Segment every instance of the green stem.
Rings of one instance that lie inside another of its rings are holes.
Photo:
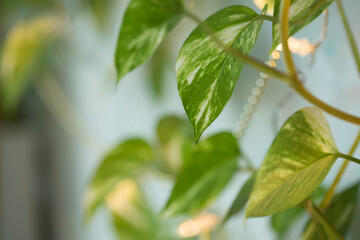
[[[329,231],[336,236],[337,239],[341,240],[345,239],[342,236],[329,220],[326,217],[322,211],[313,203],[311,199],[307,198],[309,199],[305,200],[305,207],[307,211],[308,211],[315,223],[319,223],[319,225],[323,226],[324,230],[327,230],[324,228],[328,228],[328,232]],[[302,238],[306,240],[306,236]]]
[[[269,15],[259,14],[258,14],[257,18],[259,19],[266,20],[271,22],[275,22],[275,23],[279,21],[274,17]]]
[[[335,155],[341,158],[343,158],[356,163],[359,164],[360,164],[360,159],[356,158],[346,154],[340,153],[339,153],[335,154]]]
[[[349,162],[348,160],[345,160],[342,166],[333,182],[331,186],[327,192],[321,204],[320,205],[320,209],[325,209],[328,207],[335,192],[335,190],[346,168]],[[348,155],[353,155],[356,149],[360,142],[360,129],[358,133],[358,134],[350,150]]]
[[[346,121],[352,123],[359,125],[360,125],[360,118],[344,112],[329,105],[319,99],[310,93],[304,86],[300,81],[297,76],[294,77],[298,80],[292,86],[296,92],[311,103],[320,108],[326,112],[336,117]]]
[[[343,24],[345,28],[350,45],[356,62],[359,74],[360,74],[360,56],[358,48],[353,34],[351,30],[350,25],[346,17],[346,15],[344,11],[344,9],[340,0],[336,0],[336,5],[337,3],[338,8]]]
[[[284,0],[281,2],[280,11],[280,33],[281,41],[283,49],[283,52],[285,64],[290,76],[292,77],[293,82],[297,82],[298,81],[296,68],[293,59],[288,45],[289,31],[289,11],[291,4],[291,0]]]
[[[248,64],[269,75],[277,78],[284,81],[284,82],[289,83],[289,76],[285,73],[281,71],[271,67],[258,60],[254,58],[244,54],[232,48],[225,45],[216,35],[210,26],[195,15],[187,10],[184,10],[184,14],[194,21],[199,24],[199,25],[203,30],[205,32],[225,51],[232,56],[238,59],[247,63]]]
[[[288,45],[289,31],[289,24],[288,20],[289,16],[289,11],[291,4],[291,0],[283,0],[280,9],[280,32],[283,49],[284,58],[286,66],[290,76],[291,76],[292,86],[297,93],[310,102],[319,107],[330,114],[347,121],[353,123],[360,125],[360,118],[346,113],[331,106],[322,101],[310,93],[304,86],[298,77],[295,65]]]

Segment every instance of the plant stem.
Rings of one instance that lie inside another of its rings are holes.
[[[346,113],[327,104],[317,98],[305,89],[302,83],[297,75],[295,66],[287,43],[288,35],[288,21],[287,21],[290,4],[289,0],[283,1],[283,6],[285,3],[285,10],[282,6],[282,26],[281,30],[283,48],[285,56],[285,61],[290,73],[290,75],[286,73],[275,68],[273,68],[254,58],[244,54],[232,48],[225,45],[216,35],[210,26],[204,22],[195,15],[187,10],[183,10],[184,14],[190,18],[198,24],[225,52],[241,61],[242,61],[271,76],[279,79],[287,83],[291,86],[304,98],[316,106],[317,106],[326,112],[332,115],[341,119],[355,124],[360,125],[360,118]]]
[[[289,83],[289,76],[285,73],[281,71],[271,67],[258,60],[254,58],[244,54],[232,48],[225,45],[216,35],[210,26],[195,15],[187,10],[184,10],[184,14],[194,21],[199,24],[199,25],[204,31],[206,33],[226,52],[232,56],[240,60],[245,62],[250,65],[267,74],[277,78],[284,81],[284,82]]]
[[[274,17],[269,15],[262,14],[258,14],[257,18],[264,20],[270,21],[271,22],[275,22],[275,23],[279,21]]]
[[[353,123],[360,125],[360,118],[346,113],[333,107],[329,105],[317,98],[313,95],[307,90],[306,90],[304,86],[298,77],[295,65],[288,45],[289,24],[288,20],[289,16],[289,11],[291,3],[291,0],[283,0],[280,9],[280,32],[283,49],[285,64],[291,77],[292,82],[292,86],[297,93],[310,102],[324,110],[326,112],[339,118],[347,121]]]
[[[307,211],[308,211],[315,223],[323,226],[324,230],[326,230],[324,227],[328,228],[328,232],[329,231],[336,236],[337,239],[341,240],[345,239],[342,236],[329,220],[326,217],[322,211],[314,204],[310,198],[309,198],[305,200],[305,204],[304,205]],[[307,237],[305,233],[303,239],[306,239],[308,236]]]
[[[360,164],[360,159],[350,156],[346,154],[340,153],[338,153],[335,155],[341,158],[343,158],[356,163],[359,164]]]
[[[319,207],[321,209],[325,209],[328,207],[335,192],[335,190],[346,168],[349,162],[348,160],[345,160],[342,166],[333,182],[331,186],[327,192],[322,202]],[[358,134],[349,152],[349,155],[353,155],[360,141],[360,129],[358,133]]]
[[[326,112],[336,117],[346,121],[352,123],[359,125],[360,125],[360,118],[344,112],[329,105],[319,99],[313,95],[306,89],[305,88],[301,82],[297,82],[292,86],[296,92],[311,103],[320,108]]]
[[[340,0],[336,0],[336,5],[337,3],[338,8],[343,24],[345,28],[350,45],[356,62],[359,74],[360,74],[360,56],[358,48],[353,34],[351,30],[350,25],[346,17],[346,15],[344,9]]]
[[[284,0],[281,2],[280,11],[280,34],[284,57],[285,64],[288,71],[294,82],[298,81],[296,68],[294,62],[288,45],[289,31],[289,11],[291,4],[291,0]]]

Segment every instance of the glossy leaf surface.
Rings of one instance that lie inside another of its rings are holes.
[[[230,133],[219,133],[201,142],[186,159],[182,170],[179,174],[171,195],[164,211],[164,215],[168,216],[185,213],[192,214],[199,213],[202,209],[205,206],[220,193],[231,178],[236,169],[237,161],[240,154],[236,140]]]
[[[247,209],[246,216],[251,217],[271,215],[285,210],[298,204],[306,198],[318,187],[329,171],[337,158],[335,155],[338,151],[326,119],[322,112],[318,108],[308,107],[301,110],[292,115],[283,125],[268,151],[262,164],[258,171],[253,191],[252,191]]]
[[[118,40],[115,58],[115,63],[118,73],[118,82],[126,74],[146,61],[153,53],[167,34],[175,27],[182,17],[183,8],[181,0],[132,0],[128,6],[123,21]]]
[[[221,112],[230,98],[236,83],[241,73],[244,63],[225,52],[208,34],[204,32],[200,25],[190,34],[181,49],[177,60],[176,67],[178,86],[178,90],[186,112],[195,130],[196,140],[198,140],[203,132],[217,117]],[[223,42],[228,47],[233,48],[246,54],[249,54],[255,43],[263,21],[257,18],[258,15],[251,9],[243,6],[233,6],[221,10],[208,18],[205,22],[214,32],[217,38]]]
[[[104,160],[98,168],[86,193],[85,199],[86,217],[90,218],[101,203],[102,204],[107,194],[114,189],[114,188],[122,179],[126,178],[135,177],[143,172],[149,163],[153,162],[153,154],[149,145],[141,139],[131,139],[122,143],[105,156]]]
[[[292,2],[289,13],[289,19],[290,23],[289,32],[289,36],[293,35],[304,27],[310,23],[322,13],[334,0],[326,0],[321,4],[319,0],[292,0]],[[281,43],[280,30],[280,24],[274,21],[273,26],[273,40],[272,51]],[[274,17],[279,19],[280,9],[280,4],[281,0],[275,0],[274,7]],[[319,7],[316,6],[320,3]],[[313,11],[312,9],[317,9]]]

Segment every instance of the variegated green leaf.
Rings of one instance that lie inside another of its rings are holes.
[[[101,164],[98,168],[87,190],[85,197],[85,204],[86,218],[89,219],[100,205],[102,204],[107,194],[114,189],[114,188],[122,179],[134,177],[142,173],[146,169],[147,165],[153,161],[153,154],[149,145],[144,141],[140,139],[131,139],[120,144],[109,153],[106,156]]]
[[[358,183],[340,193],[335,196],[330,205],[325,211],[325,216],[333,225],[339,232],[341,235],[345,236],[348,230],[351,225],[351,222],[354,216],[356,211],[356,207],[358,200],[359,183]],[[315,240],[320,238],[316,232],[316,229],[313,221],[310,221],[306,227],[305,234],[303,240],[308,239]]]
[[[118,81],[126,74],[146,61],[150,57],[167,34],[175,27],[182,17],[183,8],[181,0],[132,0],[129,5],[125,13],[117,45],[115,60],[118,73]]]
[[[263,216],[270,215],[283,211],[300,203],[306,198],[318,187],[329,171],[337,158],[335,155],[338,151],[326,119],[322,112],[318,108],[308,107],[301,110],[292,115],[284,124],[271,146],[257,174],[255,184],[251,194],[246,214],[249,217]]]
[[[164,211],[164,215],[168,216],[185,213],[192,214],[199,213],[202,209],[205,206],[220,193],[231,178],[236,169],[237,162],[240,152],[235,138],[229,133],[219,133],[201,142],[185,160],[183,168],[179,174],[171,195]]]
[[[241,73],[244,63],[225,52],[199,25],[190,35],[185,42],[181,49],[177,59],[176,68],[179,93],[183,103],[184,108],[195,130],[196,140],[198,140],[203,132],[217,117],[221,112],[230,98],[236,83]],[[243,6],[232,6],[219,11],[208,18],[205,23],[214,30],[214,34],[227,46],[233,48],[246,54],[249,54],[255,43],[262,24],[262,20],[258,19],[258,15],[252,10]]]
[[[326,0],[321,3],[321,0],[292,0],[292,2],[289,13],[289,19],[290,23],[289,32],[289,36],[293,35],[304,27],[310,23],[322,13],[334,0]],[[273,22],[273,38],[272,51],[281,43],[280,30],[280,24],[277,22]],[[274,17],[279,19],[280,8],[280,4],[281,0],[275,0],[274,9]]]

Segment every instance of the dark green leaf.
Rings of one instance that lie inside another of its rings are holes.
[[[196,140],[198,140],[203,132],[217,117],[221,112],[230,98],[236,83],[241,73],[244,63],[225,52],[199,25],[189,36],[182,47],[179,54],[176,65],[178,88],[185,110],[195,130]],[[249,54],[255,43],[263,21],[259,19],[257,14],[249,8],[242,6],[232,6],[219,11],[206,19],[205,23],[214,30],[215,35],[228,47],[233,48],[246,54]]]
[[[293,35],[304,27],[310,23],[322,13],[334,0],[325,0],[323,4],[321,4],[313,13],[309,14],[312,8],[317,7],[316,5],[321,1],[319,0],[292,0],[292,4],[291,4],[289,16],[289,20],[291,24],[289,28],[289,36]],[[272,47],[271,52],[281,43],[280,31],[280,27],[279,23],[273,22],[273,43]],[[274,9],[274,18],[279,18],[280,8],[280,4],[281,0],[275,0]],[[300,20],[306,16],[304,21]]]
[[[153,161],[153,154],[149,145],[141,139],[132,139],[122,143],[114,149],[108,154],[106,156],[96,172],[86,193],[85,206],[87,220],[91,217],[95,211],[104,200],[107,195],[122,179],[136,176],[142,173],[145,169],[147,165]]]
[[[283,211],[300,203],[306,198],[318,187],[329,171],[337,158],[335,155],[338,151],[326,119],[322,112],[318,108],[310,107],[301,110],[292,115],[284,124],[271,146],[257,174],[254,188],[251,194],[247,210],[246,215],[250,217],[271,215]]]
[[[350,226],[355,213],[357,204],[358,198],[359,183],[351,187],[336,195],[333,199],[329,207],[325,210],[325,215],[327,218],[339,232],[341,235],[345,236]],[[313,222],[310,221],[307,225],[305,232],[311,232],[306,239],[314,240],[319,239],[319,235],[315,233],[316,229]]]
[[[288,230],[289,228],[293,226],[297,219],[304,213],[304,209],[299,206],[295,206],[283,212],[276,213],[276,214],[272,216],[271,221],[272,228],[277,232],[279,239],[281,239]]]
[[[132,0],[129,5],[125,13],[117,45],[115,60],[118,73],[118,81],[126,74],[146,61],[153,53],[167,34],[175,27],[182,17],[183,8],[181,0]]]
[[[223,223],[224,223],[232,217],[237,214],[241,212],[245,206],[248,201],[251,192],[253,188],[253,186],[255,182],[256,173],[254,173],[244,184],[240,190],[237,196],[231,206],[223,221]]]
[[[237,161],[240,154],[236,140],[230,133],[221,133],[215,135],[200,143],[191,155],[186,158],[182,171],[180,172],[168,202],[164,211],[164,215],[168,216],[185,213],[194,214],[199,212],[212,200],[220,193],[231,178],[236,169]]]

